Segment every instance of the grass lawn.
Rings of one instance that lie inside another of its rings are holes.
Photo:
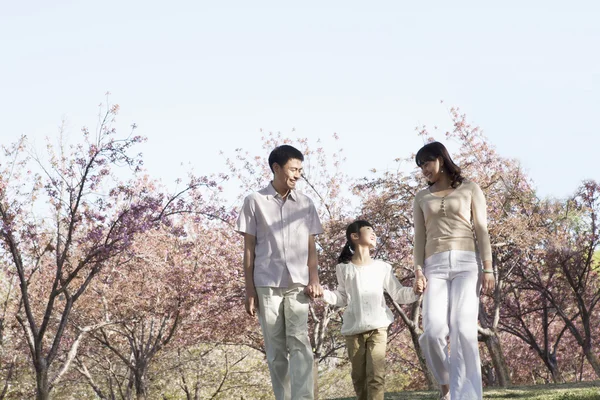
[[[555,385],[521,386],[508,389],[501,389],[491,388],[484,391],[484,400],[507,399],[530,400],[600,400],[600,381],[585,382]],[[434,392],[422,391],[408,391],[396,393],[386,393],[385,400],[433,400],[438,399],[438,394]],[[351,400],[354,398],[344,398],[342,399],[331,399],[334,400]]]

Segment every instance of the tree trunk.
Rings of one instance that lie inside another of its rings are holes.
[[[583,349],[586,358],[594,370],[598,378],[599,376],[600,378],[600,361],[598,357],[591,346],[585,346]]]
[[[560,371],[555,354],[547,350],[543,354],[539,354],[543,360],[545,365],[551,374],[553,382],[556,384],[560,383],[564,383],[564,380]]]
[[[564,383],[564,379],[562,376],[562,374],[558,368],[559,367],[555,364],[551,366],[549,365],[548,367],[552,375],[553,382],[556,384],[560,383]]]
[[[496,372],[497,377],[499,386],[505,388],[511,385],[510,374],[505,360],[503,354],[500,341],[496,333],[492,332],[493,333],[485,338],[485,343],[488,349],[492,363]]]
[[[48,371],[47,366],[43,365],[45,362],[43,361],[39,362],[39,360],[36,364],[36,379],[37,387],[36,400],[49,400],[50,396],[50,391],[48,379]]]
[[[136,400],[146,400],[147,398],[147,394],[145,378],[145,369],[143,370],[134,372],[135,384],[136,396]]]
[[[427,383],[428,390],[435,390],[439,389],[439,385],[435,378],[427,366],[426,361],[423,355],[421,347],[419,343],[419,339],[420,333],[416,329],[409,327],[411,338],[414,346],[415,352],[418,358],[419,362]]]
[[[318,377],[318,357],[314,357],[313,367],[313,371],[314,391],[314,400],[318,400],[319,399],[318,392],[319,394]]]
[[[411,311],[411,318],[405,313],[397,302],[396,302],[386,293],[386,297],[390,300],[395,309],[399,314],[409,330],[416,354],[427,384],[428,390],[435,390],[439,389],[439,385],[435,378],[432,374],[427,365],[419,342],[419,338],[422,333],[418,323],[420,314],[420,310],[422,299],[422,295],[419,300],[412,304]]]

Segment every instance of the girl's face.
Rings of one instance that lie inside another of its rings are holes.
[[[377,237],[373,229],[373,228],[367,226],[360,228],[360,236],[353,234],[353,235],[357,236],[354,242],[359,245],[367,246],[371,249],[374,249],[376,246]]]
[[[430,182],[433,183],[437,182],[440,178],[442,174],[441,169],[442,164],[441,161],[441,157],[439,157],[432,161],[427,161],[421,165],[421,170],[426,179]]]

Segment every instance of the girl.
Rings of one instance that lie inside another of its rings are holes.
[[[387,329],[393,320],[393,314],[386,304],[384,296],[384,289],[394,300],[402,304],[411,303],[417,300],[416,289],[402,286],[395,276],[390,265],[384,261],[371,259],[370,251],[376,245],[376,236],[370,223],[362,220],[357,220],[348,226],[346,233],[347,241],[338,259],[339,263],[336,267],[338,286],[335,291],[324,290],[323,298],[326,303],[341,307],[347,307],[343,315],[343,321],[341,332],[346,338],[347,349],[352,368],[351,375],[355,391],[359,400],[384,398],[385,358],[387,339]]]
[[[414,202],[414,266],[418,289],[423,288],[423,332],[419,341],[428,365],[441,387],[441,400],[482,400],[481,373],[477,334],[480,282],[481,278],[484,290],[492,292],[495,285],[492,263],[492,254],[487,227],[486,204],[484,196],[479,186],[464,179],[459,168],[452,160],[446,149],[441,143],[433,142],[421,147],[416,156],[416,162],[430,185],[416,194]],[[450,340],[450,356],[446,339],[449,334]]]

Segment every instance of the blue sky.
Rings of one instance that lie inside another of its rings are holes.
[[[335,131],[339,134],[348,159],[348,172],[355,177],[368,175],[371,168],[394,168],[393,158],[407,156],[422,145],[413,128],[421,124],[450,128],[447,107],[458,106],[483,130],[502,155],[519,159],[536,183],[541,196],[567,197],[584,178],[600,179],[597,159],[600,143],[597,120],[600,108],[600,3],[593,1],[505,1],[487,5],[480,1],[430,2],[387,1],[375,2],[341,1],[272,2],[222,1],[56,1],[0,2],[0,96],[1,140],[6,144],[25,134],[41,148],[44,136],[55,136],[63,118],[73,139],[83,126],[95,127],[98,104],[105,100],[104,92],[111,91],[110,100],[121,105],[118,127],[126,133],[133,122],[150,141],[142,146],[149,172],[169,183],[191,166],[200,174],[227,170],[219,150],[231,154],[237,146],[259,153],[261,129],[295,137],[324,138],[326,145]]]

